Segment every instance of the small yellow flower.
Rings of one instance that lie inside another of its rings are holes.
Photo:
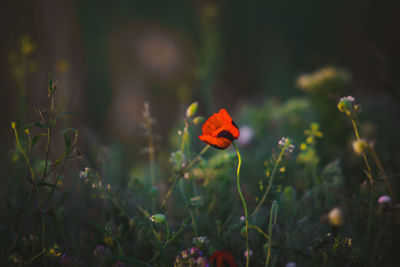
[[[319,131],[316,131],[315,134],[316,137],[321,138],[323,137],[323,133]]]
[[[313,142],[313,138],[314,137],[311,136],[307,137],[306,142],[308,144],[312,144]]]
[[[300,145],[300,149],[304,151],[305,149],[306,151],[307,145],[304,143],[303,143]]]
[[[279,171],[283,173],[284,173],[286,169],[285,168],[284,166],[280,168]]]
[[[35,49],[35,46],[31,41],[29,37],[30,36],[24,36],[21,40],[21,52],[26,55],[32,54]]]

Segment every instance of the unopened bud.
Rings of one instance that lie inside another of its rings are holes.
[[[357,140],[356,140],[352,143],[353,149],[355,153],[360,155],[366,152],[369,147],[369,146],[368,142],[364,139],[359,139]]]
[[[334,208],[329,212],[328,216],[329,222],[332,226],[339,226],[343,224],[343,217],[342,210],[339,208]]]
[[[353,108],[353,103],[355,99],[355,98],[351,96],[346,96],[348,97],[342,97],[339,101],[337,105],[337,109],[338,108],[340,112],[347,113],[345,114],[350,115],[352,114],[354,109]]]
[[[203,122],[204,121],[204,117],[199,116],[199,117],[194,118],[193,120],[193,124],[197,125]]]
[[[193,116],[196,112],[198,107],[198,102],[194,102],[187,108],[186,113],[186,117],[189,118]]]
[[[164,223],[166,220],[166,219],[165,215],[161,214],[155,214],[151,216],[150,219],[152,222],[160,224]]]

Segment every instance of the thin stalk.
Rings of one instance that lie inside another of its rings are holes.
[[[169,240],[170,236],[170,230],[167,218],[165,221],[167,236],[167,240]]]
[[[385,184],[386,187],[390,195],[393,202],[393,203],[397,203],[396,196],[393,191],[389,180],[387,175],[379,158],[373,146],[370,146],[370,151],[375,162],[384,180]]]
[[[372,174],[370,165],[367,159],[366,154],[364,151],[363,153],[362,153],[365,164],[369,173],[368,179],[372,180]],[[356,123],[356,122],[352,117],[352,123],[353,127],[356,137],[357,140],[359,140],[361,139],[359,133]]]
[[[54,191],[59,180],[63,171],[65,165],[66,159],[64,159],[62,164],[56,177],[56,179],[54,183],[54,185],[51,189],[42,207],[42,211],[43,210],[45,209],[47,205],[49,200],[54,192]]]
[[[18,133],[17,129],[14,129],[14,132],[16,140],[17,146],[19,150],[23,155],[29,169],[31,176],[33,182],[35,182],[35,175],[32,167],[28,157],[21,145],[20,141],[19,140]]]
[[[186,196],[184,192],[183,185],[183,179],[179,180],[179,186],[180,192],[186,207],[189,213],[190,218],[191,218],[193,230],[196,238],[197,236],[198,238],[198,233],[196,223],[196,221],[193,213],[186,198]]]
[[[24,206],[23,212],[21,218],[18,223],[16,235],[15,236],[11,246],[10,247],[10,253],[12,252],[16,245],[17,240],[21,230],[22,224],[31,201],[33,192],[35,188],[35,183],[34,185],[35,179],[35,175],[33,169],[29,160],[25,152],[20,143],[17,129],[14,129],[14,132],[18,149],[23,155],[29,169],[33,183],[31,184],[31,188],[27,199]]]
[[[10,245],[9,254],[11,254],[12,253],[14,248],[15,248],[17,240],[21,230],[22,224],[22,223],[24,220],[25,215],[28,209],[32,196],[34,189],[34,185],[31,185],[31,189],[29,193],[28,197],[25,203],[22,216],[18,223],[16,235],[15,236],[11,246]]]
[[[155,151],[154,144],[152,133],[152,128],[150,123],[149,125],[149,136],[148,140],[149,150],[149,158],[150,170],[150,174],[151,186],[153,186],[155,185],[154,166],[155,156],[154,149]],[[154,212],[155,208],[155,200],[153,196],[152,198],[152,212]]]
[[[369,242],[371,230],[372,222],[373,204],[373,181],[371,181],[370,195],[369,212],[368,222],[367,235],[367,240],[366,245],[367,243],[367,247],[369,250]]]
[[[271,256],[272,240],[273,223],[274,224],[276,224],[277,220],[277,214],[278,210],[277,201],[275,200],[272,204],[271,206],[269,222],[268,231],[270,239],[268,242],[267,252],[267,256],[265,265],[266,267],[269,265]]]
[[[208,146],[205,146],[199,154],[184,168],[184,171],[189,170],[190,170],[190,169],[197,161],[201,159],[201,157],[210,147],[210,145],[206,145]]]
[[[249,228],[255,229],[256,230],[264,237],[269,240],[270,240],[270,236],[268,235],[257,226],[255,225],[249,225]]]
[[[170,242],[174,241],[177,236],[183,231],[186,225],[186,224],[185,220],[182,225],[181,226],[181,227],[176,233],[172,235],[171,239],[169,239],[164,243],[163,248],[167,247]],[[148,263],[151,264],[160,254],[160,252],[158,252],[152,257],[154,258],[150,259]]]
[[[210,147],[211,146],[207,145],[202,150],[182,171],[183,172],[187,171],[185,170],[190,170],[190,169],[201,157]],[[175,188],[177,182],[180,178],[178,175],[174,180],[163,201],[162,202],[161,209],[165,206],[172,193],[174,188]]]
[[[41,182],[45,182],[44,181],[46,177],[47,170],[49,158],[50,146],[50,141],[51,131],[51,127],[47,128],[47,140],[45,154],[45,165],[43,171]]]
[[[236,144],[237,143],[232,143],[237,153],[238,160],[237,175],[237,189],[242,202],[243,207],[245,214],[245,224],[246,244],[246,250],[248,255],[246,258],[246,267],[250,266],[249,265],[249,261],[250,257],[249,255],[250,251],[249,246],[249,236],[248,232],[249,228],[248,215],[247,205],[244,197],[241,190],[240,183],[240,176],[241,160],[241,156],[238,148]]]
[[[291,143],[287,142],[286,143],[282,148],[278,157],[274,165],[269,181],[269,183],[261,199],[258,203],[256,207],[250,216],[251,216],[255,215],[265,201],[269,192],[272,187],[274,178],[278,167],[280,162],[282,161],[282,156],[283,158],[284,153],[290,144]]]
[[[367,170],[366,175],[370,182],[370,194],[369,213],[368,217],[367,236],[367,240],[366,245],[367,243],[367,248],[369,251],[369,243],[371,230],[372,222],[373,202],[373,182],[372,171],[365,152],[363,151],[362,153],[365,165],[366,165]],[[360,140],[360,137],[356,122],[354,118],[351,118],[352,123],[353,127],[356,137],[357,140]]]

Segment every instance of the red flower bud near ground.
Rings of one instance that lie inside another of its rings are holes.
[[[211,257],[210,258],[210,262],[212,267],[237,267],[237,265],[235,263],[233,256],[229,252],[215,251]]]

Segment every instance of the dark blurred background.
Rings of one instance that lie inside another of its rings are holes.
[[[59,109],[76,112],[69,125],[82,129],[83,143],[95,140],[103,144],[118,143],[132,149],[132,157],[139,157],[141,145],[145,140],[140,127],[144,102],[149,101],[153,117],[157,119],[156,131],[165,137],[183,113],[187,105],[196,100],[200,101],[200,112],[206,116],[222,106],[235,113],[245,104],[259,104],[272,97],[283,100],[303,94],[296,86],[296,79],[300,74],[330,65],[346,69],[351,75],[351,83],[342,93],[353,95],[375,115],[369,119],[379,126],[387,120],[393,134],[398,130],[400,110],[397,105],[399,94],[400,34],[399,1],[346,0],[326,1],[311,0],[299,1],[178,1],[106,1],[102,0],[70,1],[2,1],[0,11],[0,82],[2,89],[0,120],[1,126],[1,158],[5,160],[13,143],[10,122],[22,118],[27,121],[37,118],[32,109],[45,104],[47,91],[47,75],[51,74],[58,82],[59,93],[58,100]],[[21,38],[29,37],[33,49],[29,54],[30,70],[25,80],[27,108],[23,117],[18,115],[18,87],[13,76],[13,51],[20,50]],[[161,146],[169,140],[160,140]]]

